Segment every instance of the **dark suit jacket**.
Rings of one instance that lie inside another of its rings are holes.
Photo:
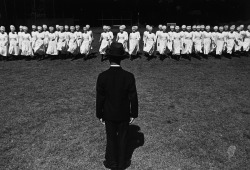
[[[103,72],[98,76],[96,88],[97,93],[96,98],[96,114],[97,118],[105,120],[116,121],[122,121],[129,120],[130,117],[137,118],[138,116],[138,100],[136,87],[134,75],[124,70],[120,67],[112,67],[112,65],[109,69]]]

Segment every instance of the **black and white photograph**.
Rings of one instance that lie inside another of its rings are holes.
[[[250,0],[48,0],[0,0],[0,170],[250,170]]]

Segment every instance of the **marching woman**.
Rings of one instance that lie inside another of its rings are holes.
[[[70,40],[69,35],[70,31],[69,30],[69,26],[67,25],[64,26],[65,31],[64,31],[66,38],[66,49],[67,49],[65,54],[66,54],[64,57],[64,58],[69,56],[68,47],[69,49],[69,38]]]
[[[88,56],[90,51],[92,39],[91,35],[87,32],[87,27],[85,27],[83,28],[82,39],[83,40],[80,48],[81,55],[82,53],[84,56],[83,58],[85,61],[86,57],[87,56]]]
[[[48,30],[47,25],[43,25],[43,30],[45,38],[44,39],[45,50],[47,50],[48,46],[48,38],[49,30],[48,32],[47,28]]]
[[[213,55],[216,51],[217,44],[216,46],[217,42],[218,32],[218,26],[214,26],[213,30],[215,31],[211,33],[212,39],[212,43],[211,52],[213,52]]]
[[[22,43],[21,47],[22,47],[21,51],[21,55],[27,58],[26,59],[26,60],[30,60],[33,55],[32,44],[32,40],[31,36],[28,32],[28,28],[27,26],[23,26],[24,33],[22,35]]]
[[[88,35],[89,33],[91,37],[91,40],[90,49],[93,49],[92,44],[93,41],[94,43],[94,39],[93,32],[94,31],[90,30],[90,25],[86,25]],[[110,28],[111,27],[107,26],[107,30],[109,33]]]
[[[111,27],[109,26],[107,26],[107,31],[110,35],[110,41],[109,39],[110,45],[113,41],[114,37],[112,30],[111,32]]]
[[[248,25],[247,29],[249,30],[245,31],[244,40],[243,45],[243,49],[245,52],[249,52],[250,46],[250,25]]]
[[[182,31],[180,31],[181,37],[181,43],[182,41],[181,48],[182,49],[181,54],[184,55],[185,53],[185,51],[184,48],[185,50],[184,43],[185,40],[184,39],[186,32],[186,25],[182,25]]]
[[[235,33],[236,38],[235,47],[235,51],[236,55],[239,55],[241,51],[243,42],[243,37],[241,33],[240,34],[241,30],[241,27],[237,27],[237,31]]]
[[[75,34],[77,39],[76,42],[77,40],[77,54],[80,54],[80,49],[82,41],[82,32],[80,30],[80,26],[78,25],[75,26],[76,28]]]
[[[74,58],[77,54],[77,38],[75,32],[75,28],[74,26],[70,26],[69,38],[68,51],[71,55],[73,55]]]
[[[138,29],[138,26],[135,26],[136,32],[137,33],[139,38],[138,43],[138,53],[140,50],[140,43],[141,37],[140,33]]]
[[[181,39],[181,35],[179,31],[180,28],[178,27],[180,26],[176,26],[175,29],[175,33],[174,31],[172,39],[173,43],[173,55],[177,56],[177,60],[180,60],[180,56],[182,48],[181,50],[181,46],[182,44]]]
[[[223,51],[223,50],[225,43],[225,37],[223,33],[223,28],[221,25],[219,28],[219,31],[217,35],[216,48],[216,56],[220,58]]]
[[[136,26],[133,26],[132,29],[132,31],[129,36],[129,51],[130,59],[132,59],[132,56],[130,55],[134,55],[134,56],[138,54],[139,50],[139,46],[140,36],[136,30]]]
[[[193,38],[194,46],[195,54],[197,55],[202,53],[202,34],[200,30],[200,26],[198,26],[197,25],[196,30],[193,34]],[[199,58],[201,57],[199,56],[198,56]]]
[[[58,38],[57,49],[59,53],[59,57],[62,58],[64,57],[61,55],[66,55],[67,53],[67,36],[65,32],[64,31],[64,27],[62,26],[60,26],[60,32],[58,34]]]
[[[170,41],[168,41],[168,48],[170,52],[171,55],[173,51],[173,39],[174,27],[172,24],[170,27],[170,31],[168,32]]]
[[[184,48],[182,53],[185,55],[187,55],[189,60],[191,60],[191,58],[190,54],[192,54],[193,42],[192,40],[193,36],[193,32],[191,30],[191,26],[187,26],[187,31],[184,36],[183,39],[183,46]]]
[[[156,31],[156,44],[157,48],[156,46],[156,52],[159,53],[159,37],[162,32],[162,25],[159,25],[158,28],[160,30]]]
[[[38,33],[36,29],[36,26],[34,25],[32,25],[31,38],[32,36],[32,47],[34,51],[34,45],[36,38],[37,33]]]
[[[9,47],[9,53],[12,57],[13,60],[13,56],[18,56],[19,54],[19,46],[18,41],[19,43],[18,39],[18,35],[15,31],[15,28],[12,24],[10,27],[11,32],[9,34],[9,44],[10,42]]]
[[[101,61],[103,61],[104,57],[105,53],[106,55],[106,50],[109,48],[110,42],[111,37],[110,39],[110,33],[107,32],[107,26],[103,26],[103,31],[105,32],[102,32],[100,38],[99,43],[101,44],[99,50],[100,55],[101,53]]]
[[[120,31],[117,35],[116,41],[123,44],[123,45],[125,52],[128,52],[128,45],[127,47],[128,39],[128,34],[124,31],[125,27],[123,25],[119,27]]]
[[[236,37],[235,34],[235,25],[232,25],[230,28],[230,32],[228,33],[227,40],[226,48],[227,50],[227,56],[230,57],[232,56],[230,56],[233,52],[233,50],[235,46]]]
[[[211,51],[212,39],[212,35],[210,31],[210,26],[206,26],[205,29],[206,30],[203,34],[203,39],[202,37],[203,41],[203,45],[204,47],[203,49],[204,55],[208,56],[208,55]]]
[[[152,56],[154,54],[156,39],[156,37],[154,33],[152,33],[153,28],[150,26],[148,29],[148,33],[146,34],[145,41],[145,46],[143,50],[145,54],[145,56]]]
[[[162,56],[166,55],[167,48],[168,42],[169,40],[170,42],[169,35],[170,34],[168,34],[166,29],[168,28],[164,25],[163,27],[162,25],[162,32],[159,36],[159,39],[157,43],[159,43],[159,54]]]
[[[146,29],[143,34],[143,48],[145,48],[146,44],[147,43],[145,43],[148,32],[150,26],[148,25],[146,25]]]
[[[0,36],[0,56],[4,57],[3,58],[7,59],[8,51],[8,35],[5,31],[5,27],[3,26],[0,27],[0,33],[1,31]]]
[[[35,40],[33,50],[34,48],[34,53],[39,59],[40,60],[44,59],[44,56],[46,52],[45,43],[45,32],[43,31],[41,26],[38,26],[37,29],[38,29],[38,33],[36,34],[36,38]]]
[[[58,39],[58,34],[54,32],[54,27],[52,26],[49,27],[48,42],[49,40],[48,47],[46,53],[48,55],[53,56],[58,55],[57,45]]]
[[[19,46],[19,55],[21,55],[22,45],[22,40],[23,38],[22,37],[24,32],[23,31],[23,26],[20,25],[19,28],[18,36],[19,44],[18,42]]]

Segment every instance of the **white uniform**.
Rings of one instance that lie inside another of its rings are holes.
[[[146,38],[149,32],[148,31],[144,31],[143,36],[143,42],[144,48],[146,44],[145,45],[146,39]]]
[[[76,39],[77,43],[77,53],[80,53],[80,49],[82,41],[82,32],[80,31],[76,31],[75,33],[77,40]]]
[[[185,49],[184,45],[185,45],[184,41],[185,43],[185,34],[188,32],[184,31],[182,31],[180,32],[181,38],[181,49],[182,49],[181,53],[184,54],[185,54],[185,50],[183,49]]]
[[[225,38],[223,33],[217,33],[217,36],[216,47],[217,45],[216,50],[216,55],[221,55],[223,51],[225,40]]]
[[[147,33],[145,39],[145,46],[143,50],[143,51],[149,53],[147,54],[151,55],[153,54],[155,49],[156,37],[154,33]]]
[[[102,40],[101,45],[99,49],[100,54],[106,54],[106,49],[109,47],[110,43],[110,38],[111,40],[110,33],[108,32],[105,32],[101,33]]]
[[[193,43],[192,39],[193,37],[193,33],[191,32],[186,32],[183,40],[183,44],[184,50],[183,48],[182,54],[191,54],[192,53]]]
[[[24,32],[18,32],[19,48],[19,54],[21,54],[22,47],[22,43],[23,37]]]
[[[159,30],[157,31],[156,32],[156,41],[157,45],[156,43],[157,48],[156,46],[156,51],[160,52],[159,51],[159,47],[160,45],[159,40],[160,36],[163,31]]]
[[[197,31],[193,33],[193,38],[194,48],[196,53],[202,53],[202,32],[198,31],[200,32]]]
[[[38,34],[38,31],[33,31],[31,32],[32,42],[32,47],[34,50],[34,46],[37,34]]]
[[[235,42],[236,38],[235,32],[230,32],[228,33],[227,42],[227,52],[228,54],[232,54],[233,50],[235,46]]]
[[[225,43],[224,44],[223,51],[226,51],[227,46],[228,36],[229,32],[227,31],[223,31],[222,33],[224,37]]]
[[[170,52],[173,52],[173,33],[175,32],[171,31],[169,33],[168,31],[170,41],[168,43],[168,45],[167,45]]]
[[[243,44],[243,50],[247,52],[249,51],[250,47],[250,31],[245,31],[245,35],[244,36],[245,38]]]
[[[212,33],[210,32],[204,32],[203,35],[203,51],[205,55],[207,55],[211,52],[212,46]]]
[[[60,32],[58,33],[58,37],[57,50],[59,51],[63,54],[66,54],[67,52],[67,36],[65,32]]]
[[[69,37],[68,52],[69,52],[74,55],[78,54],[77,53],[77,38],[75,33],[69,32]]]
[[[32,48],[31,44],[32,46],[32,39],[30,34],[28,33],[23,33],[22,36],[22,43],[21,47],[22,45],[21,55],[26,56],[33,56],[33,52]]]
[[[181,40],[181,33],[179,32],[174,32],[172,36],[173,42],[173,55],[180,55],[182,49],[181,48],[182,45]]]
[[[82,33],[82,40],[83,38],[82,44],[80,50],[81,54],[83,54],[88,55],[90,51],[91,45],[90,47],[92,39],[92,38],[90,34],[86,33]]]
[[[137,33],[139,32],[131,32],[129,36],[129,54],[132,55],[136,55],[139,51],[139,46],[140,34]]]
[[[35,54],[44,55],[46,51],[45,48],[45,32],[40,32],[39,34],[39,31],[36,35],[36,38],[34,44],[34,52]]]
[[[108,32],[110,36],[109,43],[111,44],[113,41],[114,37],[113,32],[109,31]]]
[[[8,35],[5,31],[4,33],[0,33],[0,55],[3,56],[7,56],[8,54]]]
[[[166,53],[168,47],[167,47],[169,39],[169,34],[166,32],[161,32],[161,34],[159,34],[158,40],[157,42],[159,53],[162,55]]]
[[[235,32],[236,43],[235,46],[235,51],[241,51],[241,49],[243,45],[243,35],[241,33],[237,32]]]
[[[18,39],[18,35],[15,31],[14,33],[10,32],[9,35],[9,44],[10,42],[9,49],[9,54],[11,55],[15,55],[15,56],[19,55],[19,48],[18,41],[19,43]]]
[[[58,38],[58,34],[56,33],[49,33],[48,36],[48,42],[49,40],[48,47],[46,53],[46,54],[51,55],[58,55],[57,44]]]
[[[92,40],[94,40],[93,34],[92,30],[88,30],[87,32],[91,37]],[[91,45],[90,49],[93,49],[92,44]]]
[[[216,50],[217,39],[218,37],[218,32],[213,32],[211,33],[212,41],[212,45],[211,52]]]
[[[117,42],[122,43],[125,51],[128,52],[128,44],[127,46],[128,38],[128,34],[125,32],[121,33],[120,31],[117,35]]]

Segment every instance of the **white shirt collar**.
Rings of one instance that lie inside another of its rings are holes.
[[[116,64],[113,64],[109,66],[113,67],[120,67],[120,65]]]

